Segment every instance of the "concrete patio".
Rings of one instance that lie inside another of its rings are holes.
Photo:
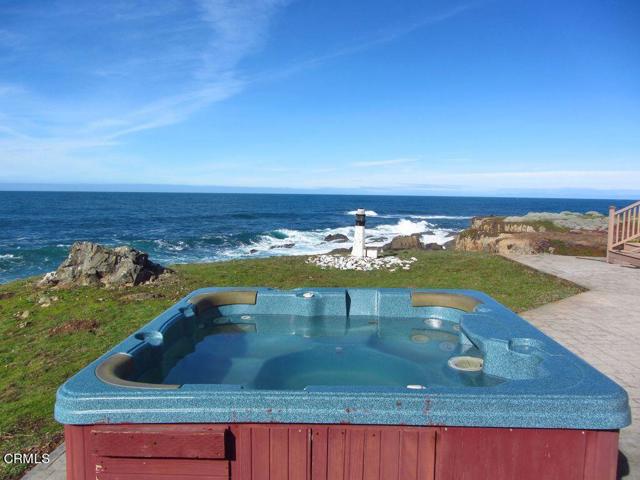
[[[587,259],[544,254],[528,256],[508,257],[528,266],[573,282],[588,288],[587,292],[522,313],[523,317],[620,384],[628,391],[634,424],[622,431],[620,439],[620,450],[624,456],[620,470],[621,479],[640,479],[640,425],[637,420],[640,415],[640,269],[608,264],[602,259]]]
[[[640,410],[640,270],[606,263],[599,259],[586,259],[549,255],[508,257],[521,263],[541,271],[552,274],[586,287],[590,291],[523,313],[523,317],[615,380],[626,389],[629,394],[633,418],[637,420]],[[620,474],[623,479],[640,479],[640,428],[636,423],[621,432],[620,449],[622,453]],[[30,480],[65,480],[64,444],[55,451],[49,464],[37,466],[22,478]]]

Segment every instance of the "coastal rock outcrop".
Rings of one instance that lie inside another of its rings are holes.
[[[546,252],[553,253],[553,248],[548,240],[537,238],[533,236],[527,236],[512,234],[499,234],[495,236],[486,236],[481,234],[476,236],[466,234],[464,232],[458,236],[456,243],[456,250],[469,251],[481,251],[490,253],[509,254],[522,254],[526,255]]]
[[[504,222],[508,224],[521,223],[527,223],[544,227],[544,223],[552,224],[552,229],[565,229],[583,231],[606,231],[608,227],[608,217],[596,211],[590,211],[583,214],[574,212],[565,211],[560,213],[540,212],[530,212],[523,216],[509,216],[504,218]]]
[[[294,247],[295,245],[295,243],[287,243],[283,244],[273,245],[269,247],[270,250],[277,249],[289,249]]]
[[[348,242],[349,240],[347,236],[343,234],[338,233],[336,234],[330,234],[324,237],[324,241],[329,242],[334,242],[339,243]]]
[[[393,251],[401,250],[420,249],[425,248],[421,240],[421,234],[413,234],[411,235],[402,235],[394,237],[390,242],[383,246],[383,250],[395,250]]]
[[[162,266],[150,261],[147,254],[128,246],[123,246],[111,248],[90,242],[77,242],[72,245],[68,258],[60,265],[56,271],[47,273],[38,284],[42,286],[54,286],[58,287],[75,286],[100,286],[109,287],[132,286],[157,279],[161,275],[172,271]]]
[[[470,228],[463,231],[457,236],[455,249],[466,251],[480,251],[503,254],[536,254],[545,252],[570,255],[591,256],[601,256],[606,254],[606,217],[596,212],[588,212],[584,214],[569,212],[555,213],[533,212],[523,216],[499,217],[477,217],[472,219]]]
[[[441,245],[434,242],[423,244],[422,237],[423,233],[416,233],[409,235],[402,235],[394,237],[389,243],[385,244],[382,248],[384,250],[398,251],[405,250],[414,250],[418,249],[423,250],[441,250],[446,249]]]

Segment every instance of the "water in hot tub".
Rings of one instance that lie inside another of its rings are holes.
[[[460,343],[457,323],[439,319],[401,319],[369,317],[308,317],[266,315],[251,317],[220,318],[208,324],[201,325],[197,338],[186,347],[169,349],[165,354],[161,383],[178,384],[232,384],[251,389],[274,390],[298,390],[314,386],[385,386],[404,387],[409,386],[488,386],[498,382],[480,372],[463,372],[452,369],[447,363],[450,358],[457,355],[482,356],[475,347]]]

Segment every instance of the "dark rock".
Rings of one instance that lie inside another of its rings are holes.
[[[256,249],[252,249],[248,252],[251,254],[257,253],[259,251]]]
[[[150,300],[164,297],[162,294],[154,292],[140,292],[138,293],[133,293],[121,296],[119,300],[126,302],[133,302]]]
[[[270,246],[270,249],[283,249],[281,248],[287,249],[291,248],[295,246],[295,243],[285,243],[287,244],[275,245]]]
[[[457,236],[452,239],[446,242],[442,245],[445,250],[454,250],[456,245]]]
[[[351,253],[351,249],[349,248],[337,248],[330,251],[329,254],[349,254]]]
[[[14,292],[0,292],[0,300],[8,299],[13,297],[15,295]]]
[[[147,254],[128,246],[110,248],[91,242],[77,242],[72,245],[69,255],[56,271],[46,274],[38,284],[42,286],[104,286],[108,287],[131,286],[154,280],[162,274],[171,272],[171,270],[149,260]]]
[[[426,250],[442,250],[444,249],[443,246],[437,243],[429,243],[427,244],[426,244],[422,247]]]
[[[385,238],[383,237],[366,237],[367,242],[370,243],[379,243],[385,241]]]
[[[403,235],[394,237],[391,242],[383,246],[383,249],[390,250],[401,250],[420,249],[424,248],[421,239],[421,234],[414,234],[410,235]]]
[[[326,236],[325,235],[324,241],[329,242],[336,242],[340,243],[344,242],[348,242],[349,240],[347,236],[343,234],[338,233],[336,234],[330,234]]]
[[[541,239],[537,239],[534,243],[534,250],[539,253],[546,252],[551,250],[552,251],[554,250],[552,244],[549,240],[544,238],[539,238]]]

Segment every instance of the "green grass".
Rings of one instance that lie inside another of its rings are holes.
[[[554,248],[553,253],[557,255],[579,256],[588,257],[603,257],[607,255],[606,245],[583,245],[572,243],[557,239],[550,239],[549,242],[550,246]]]
[[[265,286],[287,288],[310,286],[349,287],[465,288],[482,290],[515,311],[530,309],[581,292],[580,287],[532,270],[498,256],[472,252],[412,252],[418,259],[410,271],[381,271],[365,272],[325,270],[304,263],[305,257],[289,257],[176,266],[177,274],[170,280],[124,290],[109,290],[86,287],[69,290],[47,291],[34,289],[33,279],[0,285],[0,453],[48,451],[62,440],[61,427],[52,418],[56,388],[73,374],[192,290],[207,286]],[[24,468],[0,463],[0,480],[16,479]],[[59,299],[45,309],[36,304],[42,295],[56,295]],[[17,317],[24,311],[31,312],[25,320]]]
[[[532,220],[530,221],[514,222],[512,223],[527,225],[533,227],[535,231],[539,232],[543,231],[550,232],[565,232],[569,231],[569,228],[558,225],[552,221],[548,220]]]

